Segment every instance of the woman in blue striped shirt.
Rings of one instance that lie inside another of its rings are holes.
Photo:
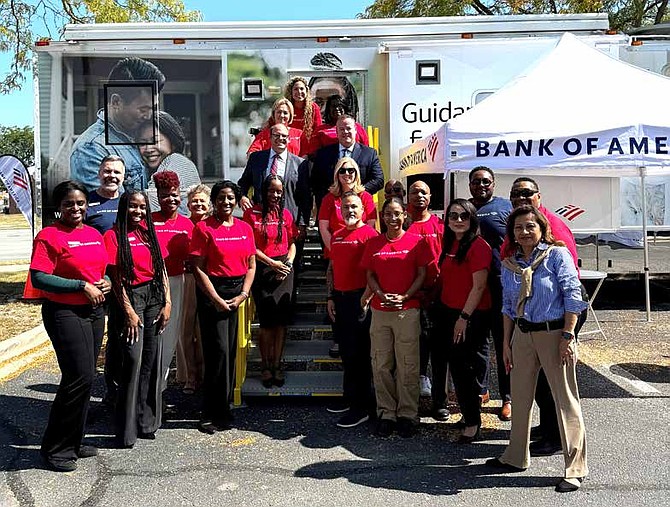
[[[577,317],[587,304],[582,300],[577,272],[570,254],[562,242],[555,241],[546,218],[536,207],[525,205],[514,210],[508,218],[507,236],[513,238],[516,254],[504,260],[502,272],[504,328],[503,352],[506,368],[511,376],[511,393],[515,408],[512,415],[512,428],[509,445],[501,457],[488,460],[487,465],[511,471],[522,471],[528,467],[530,458],[529,447],[531,412],[535,387],[540,367],[544,368],[556,404],[565,464],[565,476],[556,486],[556,492],[576,491],[587,474],[585,430],[576,379],[577,353],[574,332]]]

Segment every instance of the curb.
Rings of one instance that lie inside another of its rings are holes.
[[[43,325],[42,324],[30,330],[24,332],[12,338],[0,342],[0,380],[5,379],[23,368],[32,361],[51,351],[50,341]]]

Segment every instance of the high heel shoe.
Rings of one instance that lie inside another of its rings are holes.
[[[458,444],[469,444],[481,440],[481,424],[476,426],[476,431],[474,435],[470,436],[463,434],[461,434],[458,440]],[[467,426],[463,429],[465,430],[473,426]]]
[[[272,388],[273,384],[273,375],[270,369],[263,369],[261,372],[261,379],[262,385],[266,388]]]

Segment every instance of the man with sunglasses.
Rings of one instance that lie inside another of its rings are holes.
[[[535,394],[535,400],[539,408],[540,424],[532,429],[531,436],[530,452],[531,456],[544,456],[556,454],[562,452],[559,428],[554,401],[549,385],[543,370],[540,368]],[[536,181],[529,177],[519,177],[513,183],[510,193],[510,199],[514,209],[523,205],[532,205],[542,212],[549,222],[553,236],[558,241],[562,241],[568,249],[571,255],[578,272],[579,272],[577,247],[572,233],[567,225],[556,215],[541,204],[541,195],[539,187]],[[502,259],[514,254],[514,246],[507,236],[501,248]],[[586,310],[579,316],[575,331],[576,337],[586,318]],[[582,285],[582,296],[586,298],[586,293]]]
[[[495,175],[489,167],[479,166],[471,170],[469,174],[469,189],[472,196],[470,202],[475,206],[480,223],[481,235],[492,248],[493,258],[488,280],[489,289],[491,293],[492,307],[491,331],[495,349],[499,388],[502,404],[499,418],[504,421],[511,421],[511,407],[510,378],[506,372],[503,357],[503,350],[502,287],[500,282],[501,266],[500,250],[506,233],[506,226],[507,218],[513,209],[510,201],[504,198],[493,195],[495,187]],[[488,386],[488,374],[489,368],[487,367],[486,378],[482,380],[482,385]],[[484,399],[488,397],[488,388],[481,395]]]

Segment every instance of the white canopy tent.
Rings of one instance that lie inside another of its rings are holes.
[[[643,190],[647,174],[670,175],[670,79],[623,63],[586,44],[570,34],[564,34],[555,49],[531,68],[469,111],[446,124],[446,170],[469,170],[479,165],[501,170],[532,169],[542,173],[566,170],[565,174],[589,176],[607,174],[619,176],[640,175]],[[650,314],[647,220],[643,219],[645,289],[648,319]],[[646,192],[642,191],[642,216],[647,217]]]

